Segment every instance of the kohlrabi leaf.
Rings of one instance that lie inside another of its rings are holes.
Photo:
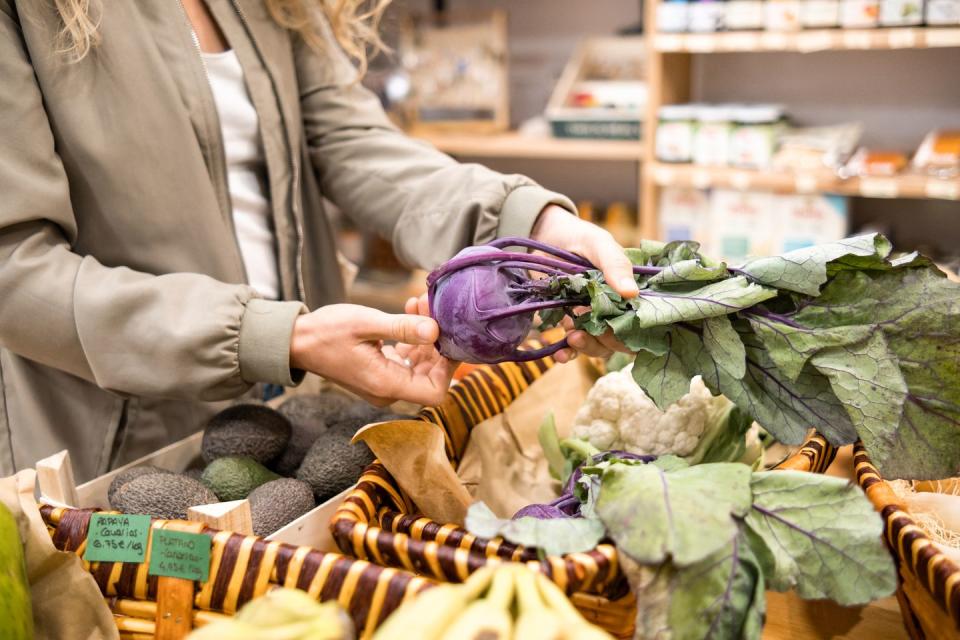
[[[705,319],[702,324],[703,333],[702,338],[707,351],[713,360],[731,376],[736,379],[742,379],[746,372],[746,354],[744,346],[738,334],[734,329],[728,316],[724,315]]]
[[[607,320],[607,324],[613,330],[615,337],[629,349],[634,352],[646,351],[654,355],[661,356],[669,352],[668,327],[641,328],[635,314],[627,313]]]
[[[814,296],[820,294],[820,287],[827,281],[828,275],[827,267],[829,262],[848,257],[865,257],[873,263],[881,262],[890,252],[890,244],[884,237],[877,234],[868,234],[830,243],[812,246],[792,251],[780,256],[763,257],[750,260],[739,268],[739,272],[762,284],[779,289]]]
[[[650,277],[647,282],[648,286],[656,287],[673,284],[695,282],[708,282],[725,279],[730,276],[725,264],[721,263],[715,266],[704,266],[698,259],[687,259],[667,265],[663,271]]]
[[[754,472],[752,480],[753,505],[745,519],[751,535],[757,538],[751,546],[757,553],[769,586],[780,591],[794,588],[801,597],[813,599],[830,598],[842,605],[862,604],[893,593],[896,587],[895,567],[881,537],[883,526],[881,519],[858,486],[840,478],[795,471]]]
[[[634,308],[640,327],[645,328],[724,315],[753,306],[777,295],[776,290],[752,283],[743,277],[734,277],[705,285],[695,290],[674,292],[643,290],[638,298],[629,301]]]
[[[854,383],[849,376],[868,384],[856,386],[861,391],[890,398],[884,419],[891,421],[883,428],[878,427],[876,410],[874,420],[856,420],[857,429],[872,459],[884,476],[892,478],[932,479],[960,475],[960,285],[948,280],[932,268],[910,268],[871,272],[843,271],[831,280],[815,303],[805,306],[792,316],[794,322],[817,331],[870,325],[883,334],[889,357],[884,357],[878,343],[869,343],[873,351],[842,363],[843,355],[839,351],[831,358],[834,371],[838,364],[847,368],[848,384]],[[900,400],[904,382],[907,390],[898,422],[893,406]],[[849,388],[843,393],[849,400],[854,389]],[[850,406],[853,415],[864,407]]]
[[[670,351],[661,356],[657,356],[645,350],[637,351],[631,373],[633,378],[651,400],[663,411],[678,401],[690,391],[690,383],[691,377],[686,371],[678,355]]]
[[[874,450],[886,449],[886,444],[895,438],[897,427],[901,421],[908,390],[900,370],[898,359],[889,352],[883,332],[879,330],[869,338],[859,343],[847,346],[824,349],[810,359],[813,366],[828,378],[837,397],[844,405],[862,440]]]
[[[563,476],[566,464],[566,459],[560,447],[560,439],[556,427],[554,413],[550,412],[543,419],[538,431],[538,439],[548,465],[549,471],[552,477],[559,479]]]
[[[717,552],[737,534],[738,526],[734,517],[741,517],[749,511],[752,499],[750,491],[750,468],[740,464],[704,464],[665,472],[654,464],[636,466],[612,465],[604,472],[599,496],[596,503],[596,512],[620,551],[645,564],[658,564],[670,557],[677,567],[689,566]]]
[[[666,472],[673,471],[690,467],[691,465],[686,459],[673,455],[663,455],[656,457],[658,458],[649,464],[655,465],[655,466]]]
[[[763,572],[745,536],[739,533],[720,550],[706,559],[688,567],[675,569],[669,587],[672,594],[668,616],[673,640],[754,640],[760,638],[765,610],[765,586]]]
[[[672,347],[680,356],[688,372],[701,375],[704,382],[711,391],[724,395],[771,433],[778,440],[786,444],[801,444],[812,425],[833,443],[851,443],[858,437],[844,406],[836,397],[827,378],[808,364],[795,381],[791,381],[777,367],[762,344],[743,321],[739,320],[734,324],[746,350],[746,372],[742,379],[734,378],[715,362],[704,346],[700,334],[691,328],[680,328],[676,331]]]
[[[594,549],[604,536],[604,526],[598,519],[573,517],[546,519],[523,517],[515,520],[498,518],[484,502],[476,502],[469,507],[465,522],[466,528],[470,533],[483,538],[501,537],[516,544],[540,549],[548,555],[563,555],[569,553],[583,552]]]
[[[814,354],[825,348],[851,345],[866,339],[875,329],[869,325],[856,325],[833,328],[809,329],[798,325],[794,326],[769,317],[754,315],[748,316],[751,327],[769,354],[770,358],[783,373],[788,380],[796,381],[805,365]]]
[[[746,452],[746,435],[753,422],[751,417],[734,405],[727,408],[723,413],[716,416],[710,415],[700,440],[695,449],[685,457],[692,464],[719,462],[739,462]]]

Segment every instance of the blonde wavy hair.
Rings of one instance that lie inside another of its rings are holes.
[[[269,13],[278,24],[299,34],[309,46],[317,50],[323,49],[324,38],[317,11],[319,7],[329,23],[336,41],[355,62],[362,77],[367,68],[369,52],[378,52],[386,48],[379,35],[380,21],[385,10],[392,0],[264,0]],[[62,25],[59,36],[59,50],[76,62],[82,59],[99,43],[100,0],[54,0]]]

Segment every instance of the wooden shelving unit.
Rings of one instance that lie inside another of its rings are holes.
[[[919,175],[903,175],[892,177],[855,178],[843,179],[831,172],[808,172],[796,173],[778,172],[774,170],[756,171],[722,167],[704,167],[688,164],[671,164],[652,162],[647,169],[653,182],[657,187],[672,186],[684,186],[704,189],[711,188],[731,188],[741,190],[758,190],[782,193],[829,193],[841,195],[877,198],[921,198],[955,200],[960,199],[960,178],[941,179]]]
[[[778,32],[752,31],[703,34],[688,34],[656,33],[652,39],[653,48],[659,52],[686,53],[787,51],[808,52],[831,50],[883,50],[954,47],[960,46],[960,28],[926,27],[922,28],[842,29],[805,30],[796,32]]]
[[[921,198],[960,200],[960,179],[943,180],[916,175],[904,175],[891,178],[853,178],[844,180],[829,172],[783,173],[772,170],[747,171],[730,168],[667,164],[656,162],[655,137],[659,110],[662,105],[688,102],[690,98],[691,64],[694,55],[730,52],[794,51],[801,52],[860,50],[895,50],[943,47],[960,47],[960,28],[942,27],[807,30],[790,33],[764,32],[729,32],[709,34],[685,34],[657,33],[656,26],[657,7],[662,0],[648,0],[645,4],[644,23],[648,25],[647,52],[648,101],[644,124],[639,237],[660,238],[658,207],[661,187],[677,185],[701,188],[723,188],[763,190],[785,193],[826,193],[877,198]]]
[[[558,160],[621,161],[639,162],[642,156],[643,148],[639,141],[605,140],[582,140],[527,136],[514,132],[501,134],[488,135],[470,134],[458,134],[415,133],[416,137],[431,143],[440,150],[452,155],[482,158],[512,158]]]

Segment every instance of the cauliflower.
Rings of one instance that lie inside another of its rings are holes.
[[[725,427],[733,405],[724,396],[713,396],[698,376],[692,379],[689,393],[663,413],[635,382],[629,366],[599,378],[589,392],[585,402],[576,415],[573,428],[573,437],[587,441],[601,451],[622,450],[641,455],[674,455],[687,458],[703,452],[704,433],[715,434],[726,429],[717,427],[719,422]]]

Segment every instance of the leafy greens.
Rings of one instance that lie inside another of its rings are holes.
[[[604,282],[602,274],[583,259],[555,249],[551,258],[499,250],[513,243],[534,248],[529,240],[502,239],[484,255],[464,257],[457,264],[508,269],[512,279],[504,307],[482,313],[485,322],[505,322],[505,318],[537,312],[546,326],[571,315],[578,327],[596,336],[610,330],[636,354],[633,374],[637,383],[663,409],[689,388],[689,379],[699,374],[712,392],[724,395],[784,444],[800,444],[810,428],[815,428],[836,446],[862,440],[873,461],[887,477],[925,480],[960,475],[960,285],[948,280],[929,260],[914,254],[893,258],[891,244],[881,235],[869,234],[771,257],[756,258],[734,268],[701,256],[696,242],[645,243],[628,251],[640,290],[639,297],[625,300]],[[453,260],[430,276],[435,291],[458,269]],[[457,343],[456,328],[441,323],[441,338]],[[539,280],[520,277],[518,267],[548,274]],[[485,337],[494,341],[490,331],[505,329],[484,325]],[[445,309],[437,297],[438,319]],[[577,307],[590,307],[588,312],[576,315]]]

